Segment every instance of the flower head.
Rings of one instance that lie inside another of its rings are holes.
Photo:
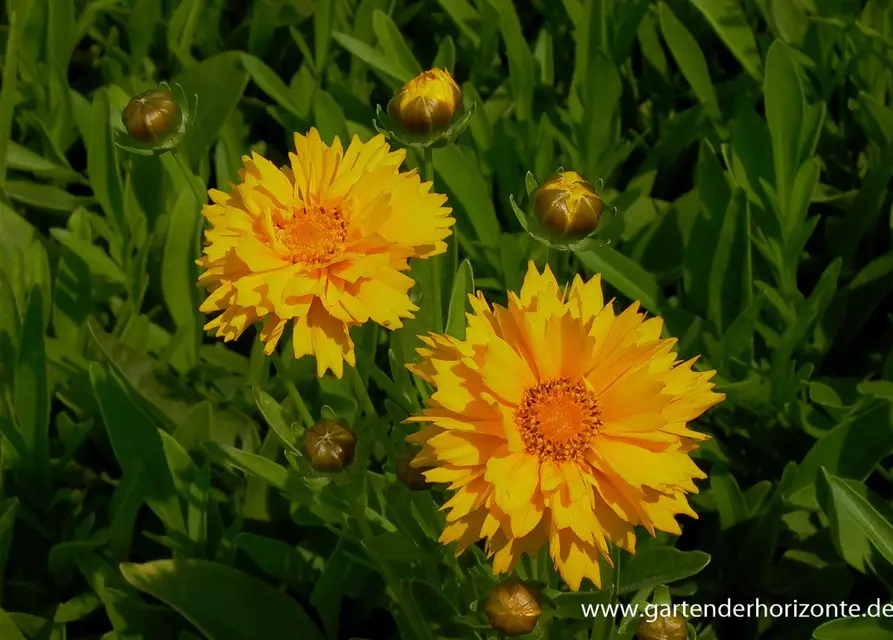
[[[330,369],[341,378],[344,362],[355,365],[354,346],[348,329],[371,320],[393,330],[417,310],[407,294],[414,281],[406,273],[409,259],[443,254],[453,221],[443,195],[431,192],[431,182],[422,182],[415,171],[399,172],[406,151],[391,151],[381,135],[363,144],[356,136],[345,152],[337,138],[330,148],[313,128],[306,136],[295,134],[296,153],[290,154],[290,167],[280,169],[260,155],[244,156],[240,182],[229,194],[216,190],[209,191],[213,204],[205,206],[203,213],[212,226],[205,233],[204,255],[197,263],[205,269],[198,281],[212,291],[200,308],[204,313],[223,312],[204,327],[231,341],[253,323],[264,321],[261,337],[267,354],[272,352],[291,321],[295,357],[314,354],[319,377]]]
[[[542,612],[538,592],[518,579],[512,578],[501,583],[492,588],[487,597],[484,607],[484,611],[493,629],[505,636],[510,637],[529,634],[534,630]]]
[[[667,615],[660,615],[653,620],[645,619],[642,620],[636,630],[636,640],[685,640],[688,636],[688,622],[683,616],[668,613]]]
[[[495,573],[509,572],[524,553],[533,555],[547,542],[556,568],[570,587],[576,591],[585,577],[600,586],[599,555],[610,561],[609,543],[635,552],[634,526],[642,525],[653,535],[656,529],[680,534],[676,514],[696,515],[687,504],[686,493],[698,491],[692,480],[705,477],[688,455],[705,436],[689,429],[687,423],[724,398],[709,382],[714,373],[693,371],[694,360],[679,362],[672,350],[675,340],[661,338],[662,320],[640,314],[637,303],[618,314],[603,299],[599,275],[585,283],[578,275],[568,291],[561,289],[549,269],[540,274],[531,262],[520,295],[510,293],[507,307],[490,306],[481,294],[472,298],[465,341],[438,334],[424,338],[427,347],[418,349],[423,361],[409,368],[436,388],[422,414],[409,420],[432,423],[408,438],[424,447],[412,464],[435,467],[425,473],[429,482],[448,483],[455,493],[445,506],[448,521],[440,541],[458,543],[458,553],[485,537]]]
[[[114,127],[115,144],[128,151],[143,155],[159,154],[174,148],[180,143],[193,119],[199,98],[195,95],[192,106],[180,85],[175,83],[172,87],[163,81],[159,87],[142,93],[130,99],[121,114],[121,123]]]
[[[416,134],[439,133],[448,128],[462,104],[462,91],[447,70],[435,68],[424,72],[411,80],[398,91],[388,105],[388,114],[397,121],[407,130]]]
[[[157,88],[145,92],[131,99],[122,113],[122,121],[129,134],[141,142],[147,142],[163,140],[178,131],[182,120],[182,112],[171,91],[165,88]]]
[[[315,471],[330,472],[342,471],[352,461],[356,444],[356,437],[342,420],[323,419],[305,432],[304,438],[303,449]]]
[[[537,189],[534,201],[535,212],[544,228],[562,239],[579,240],[589,235],[597,228],[605,205],[597,195],[595,188],[578,173],[573,171],[562,171]]]

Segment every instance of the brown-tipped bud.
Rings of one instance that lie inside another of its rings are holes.
[[[462,91],[446,69],[434,69],[424,72],[411,80],[398,91],[388,105],[388,114],[407,130],[415,134],[430,134],[443,132],[449,127],[462,104]]]
[[[571,171],[565,171],[557,174],[537,189],[534,200],[534,211],[544,229],[563,239],[578,240],[590,235],[597,228],[603,212],[604,204],[597,194],[595,188],[578,173]]]
[[[636,640],[686,640],[688,634],[687,621],[684,617],[677,615],[660,615],[654,620],[643,619],[638,626],[636,633]]]
[[[484,608],[484,612],[494,630],[506,636],[512,637],[532,633],[542,613],[539,594],[536,589],[515,578],[511,578],[494,587],[488,595]]]
[[[171,91],[165,88],[157,88],[145,92],[131,99],[122,113],[122,121],[128,133],[136,140],[143,143],[161,142],[180,132],[183,115],[180,107]]]
[[[424,475],[426,468],[412,466],[412,462],[418,453],[419,449],[418,447],[407,448],[398,458],[397,463],[397,477],[403,484],[411,490],[421,490],[428,488],[428,483]]]
[[[352,461],[356,444],[356,437],[342,420],[323,419],[306,431],[304,437],[303,450],[313,468],[321,472],[337,472],[343,470]]]

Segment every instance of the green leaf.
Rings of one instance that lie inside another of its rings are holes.
[[[437,0],[446,13],[456,24],[463,35],[467,37],[476,50],[480,43],[479,27],[480,25],[480,16],[474,5],[466,0]]]
[[[173,475],[166,458],[161,435],[152,420],[133,402],[125,388],[99,364],[93,363],[90,367],[90,377],[97,402],[100,408],[115,455],[125,474],[143,475],[146,502],[165,524],[170,533],[186,534],[186,527],[179,499],[176,492]]]
[[[534,59],[526,40],[517,11],[513,2],[509,0],[486,0],[498,11],[500,32],[506,45],[509,64],[509,79],[515,104],[517,119],[521,122],[530,121],[533,117],[533,96],[535,85],[535,68]]]
[[[279,540],[249,533],[240,533],[235,539],[234,544],[246,553],[259,568],[272,577],[296,588],[303,582],[317,580],[319,567],[312,564],[312,554],[305,550],[301,550]],[[322,565],[322,560],[318,558],[318,565]]]
[[[465,315],[468,309],[468,296],[474,293],[474,282],[472,266],[467,259],[462,261],[456,274],[450,299],[447,321],[445,331],[448,334],[461,340],[465,339],[466,319]]]
[[[181,145],[189,166],[194,166],[207,154],[233,110],[241,99],[248,81],[248,74],[243,65],[242,53],[237,51],[228,51],[203,60],[177,76],[173,81],[180,84],[189,100],[198,95],[198,113],[194,114],[187,133]]]
[[[326,143],[331,144],[334,138],[338,137],[346,148],[350,139],[344,114],[337,100],[331,94],[319,89],[314,95],[313,108],[314,120],[319,131],[321,137]]]
[[[82,177],[70,168],[59,165],[11,140],[7,148],[7,162],[10,169],[27,172],[37,176],[73,181],[81,181]]]
[[[14,405],[30,479],[39,491],[48,492],[50,483],[49,454],[50,394],[46,351],[43,294],[39,288],[34,288],[30,294],[22,328],[22,333],[15,373]]]
[[[710,555],[700,551],[693,551],[685,552],[671,547],[655,546],[638,553],[630,558],[627,564],[621,568],[620,583],[617,589],[619,594],[630,593],[645,588],[677,581],[695,575],[705,568],[710,561]]]
[[[665,304],[660,288],[656,280],[638,264],[629,258],[610,247],[605,246],[586,249],[581,247],[574,252],[587,268],[596,273],[600,273],[606,282],[616,288],[629,299],[640,301],[643,307],[655,314],[660,312]]]
[[[786,218],[785,228],[790,230],[791,217],[791,197],[794,187],[794,180],[800,164],[801,132],[805,109],[805,102],[800,78],[788,48],[783,42],[777,41],[771,45],[767,56],[764,88],[766,117],[771,137],[775,172],[775,186],[782,208],[782,213]]]
[[[199,299],[196,283],[197,271],[194,263],[196,248],[196,232],[199,219],[199,213],[191,190],[186,187],[179,194],[169,216],[161,270],[161,281],[163,298],[177,328],[177,332],[182,334],[180,348],[188,368],[194,366],[198,358],[198,349],[201,339],[201,321],[198,314]]]
[[[3,579],[13,539],[15,520],[19,504],[18,498],[11,497],[4,500],[0,505],[0,599],[2,599],[3,593],[3,585],[8,584]]]
[[[434,164],[437,177],[445,184],[452,198],[452,206],[459,205],[464,216],[463,222],[470,225],[479,241],[486,246],[494,248],[498,247],[501,235],[500,223],[494,208],[490,187],[477,168],[477,162],[469,151],[454,144],[434,151]]]
[[[835,476],[861,481],[868,477],[877,464],[893,450],[893,408],[887,403],[876,406],[852,420],[837,426],[816,442],[801,462],[790,489],[789,499],[799,505],[816,508],[814,486],[822,467]]]
[[[282,414],[282,410],[279,404],[270,396],[258,387],[256,385],[253,390],[255,402],[267,422],[285,446],[297,454],[301,455],[300,449],[297,446],[297,442],[300,432],[287,424]]]
[[[394,86],[407,83],[414,75],[411,69],[405,68],[395,61],[361,41],[338,31],[334,31],[331,36],[342,46],[358,58],[391,80]]]
[[[413,54],[411,48],[403,37],[398,27],[388,15],[377,8],[373,13],[373,28],[379,44],[388,58],[393,61],[401,68],[409,72],[413,77],[419,74],[424,70]]]
[[[107,89],[102,88],[93,96],[91,134],[87,144],[87,168],[94,194],[107,218],[121,237],[126,238],[129,231],[125,217],[122,181],[118,169],[117,148],[113,141],[110,114],[109,98]]]
[[[123,285],[127,284],[127,278],[122,269],[99,247],[77,236],[73,232],[58,228],[50,229],[50,235],[77,255],[89,268],[91,274],[96,277],[104,278],[111,282]]]
[[[814,630],[812,636],[813,640],[893,640],[893,621],[888,617],[853,617],[834,620],[824,623]],[[893,605],[884,605],[886,611],[893,612]],[[872,615],[880,615],[880,611]]]
[[[308,115],[303,111],[294,97],[291,90],[275,72],[264,62],[258,58],[246,53],[241,53],[241,60],[242,64],[258,87],[278,104],[302,120]]]
[[[335,16],[335,0],[317,0],[313,4],[314,35],[315,55],[314,59],[317,76],[323,79],[325,75],[331,42]]]
[[[19,630],[10,617],[3,609],[0,609],[0,636],[5,640],[26,640],[24,635]]]
[[[665,3],[661,2],[659,6],[660,26],[674,59],[699,100],[704,103],[712,116],[720,117],[717,98],[710,76],[706,60],[696,40]]]
[[[198,560],[159,560],[143,564],[122,563],[121,570],[128,583],[171,606],[198,628],[210,640],[292,640],[297,637],[308,640],[323,640],[323,636],[301,606],[282,592],[242,572],[218,563]]]
[[[720,519],[720,528],[724,531],[747,519],[748,513],[746,501],[734,476],[724,466],[717,466],[710,475],[710,485]]]
[[[73,195],[55,186],[19,180],[7,180],[3,185],[3,189],[10,199],[37,208],[61,212],[71,212],[80,207],[92,204],[92,199]]]
[[[273,486],[281,490],[286,490],[288,485],[288,472],[286,468],[260,455],[248,453],[238,449],[213,442],[205,442],[202,446],[214,459],[231,464],[253,476],[258,477]]]
[[[757,47],[755,39],[740,4],[739,0],[691,0],[692,4],[703,14],[712,27],[748,73],[757,81],[762,81],[761,69],[762,63]]]
[[[839,477],[830,474],[822,467],[817,486],[817,492],[819,503],[831,522],[836,544],[846,540],[854,541],[853,532],[857,531],[864,536],[889,564],[893,564],[893,525],[888,519],[881,515],[865,496],[860,495],[851,485]],[[862,558],[853,558],[849,549],[845,549],[841,551],[845,559],[859,567]]]

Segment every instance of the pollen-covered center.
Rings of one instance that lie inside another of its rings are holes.
[[[303,206],[291,207],[276,224],[276,238],[284,244],[293,262],[308,265],[314,265],[326,262],[339,255],[344,251],[347,232],[346,223],[339,209],[327,207],[307,201]]]
[[[526,389],[523,397],[515,412],[515,420],[528,453],[537,455],[541,458],[560,461],[578,459],[588,447],[601,424],[599,407],[595,398],[582,381],[573,382],[563,377],[544,381]]]

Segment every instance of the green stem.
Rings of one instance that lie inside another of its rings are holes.
[[[449,251],[446,255],[436,256],[431,259],[431,283],[432,304],[434,312],[434,330],[438,332],[442,332],[444,327],[443,322],[443,314],[441,288],[442,284],[442,260],[448,259]],[[433,149],[430,147],[425,147],[423,152],[424,158],[424,180],[433,183],[434,177]],[[447,238],[448,244],[451,239]]]
[[[429,629],[415,604],[403,590],[403,585],[394,572],[388,561],[373,553],[369,553],[369,558],[372,563],[377,564],[385,583],[399,606],[403,609],[407,619],[416,636],[420,640],[434,640]],[[355,516],[364,542],[369,541],[374,537],[366,515],[365,494],[365,483],[363,483],[363,489],[355,505]]]
[[[308,429],[313,427],[315,423],[311,413],[295,385],[284,370],[280,356],[274,352],[273,357],[277,372],[282,378],[288,395],[294,405],[305,428]]]
[[[356,394],[361,408],[364,414],[371,418],[378,418],[378,414],[374,406],[358,369],[358,367],[346,367],[348,376]]]

